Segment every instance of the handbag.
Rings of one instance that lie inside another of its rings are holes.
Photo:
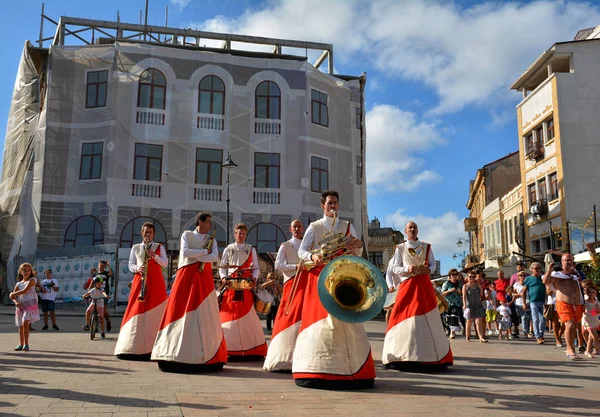
[[[463,313],[464,318],[468,320],[469,318],[470,320],[470,308],[464,308]]]

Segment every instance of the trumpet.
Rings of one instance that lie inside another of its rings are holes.
[[[207,242],[207,243],[203,249],[209,250],[209,254],[212,247],[216,234],[216,227],[211,234]],[[198,269],[201,273],[204,269],[206,262],[200,262]]]
[[[147,289],[146,280],[149,257],[148,255],[149,249],[149,245],[148,238],[144,237],[143,239],[144,247],[144,260],[143,265],[144,269],[141,275],[141,287],[140,294],[137,301],[143,302],[145,301]]]

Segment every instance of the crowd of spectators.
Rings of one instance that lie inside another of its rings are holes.
[[[468,342],[475,336],[481,343],[486,343],[490,337],[497,336],[499,340],[510,340],[520,338],[532,339],[541,345],[547,343],[546,334],[552,334],[557,347],[566,347],[565,354],[569,360],[580,360],[578,353],[584,353],[587,358],[594,358],[598,353],[598,340],[600,304],[597,298],[597,289],[593,282],[585,278],[583,274],[575,269],[572,256],[566,253],[561,259],[560,265],[552,263],[545,272],[542,264],[534,261],[529,267],[522,261],[517,263],[517,271],[510,277],[506,277],[503,271],[499,270],[495,279],[487,278],[483,270],[477,269],[467,270],[465,275],[456,269],[449,269],[448,279],[441,288],[441,292],[448,302],[448,310],[446,315],[450,338],[454,339],[460,332]]]

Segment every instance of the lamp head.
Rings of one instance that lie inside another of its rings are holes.
[[[228,155],[226,159],[224,164],[221,166],[224,168],[228,169],[228,170],[236,168],[238,166],[232,160],[230,155]]]

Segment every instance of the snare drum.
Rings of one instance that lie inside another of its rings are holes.
[[[255,285],[253,279],[239,278],[233,278],[229,277],[226,278],[227,288],[233,290],[241,291],[242,290],[250,290],[254,289]]]
[[[395,303],[397,292],[397,290],[393,292],[390,292],[387,294],[383,308],[384,311],[388,311],[392,309]]]
[[[275,299],[273,295],[268,292],[264,290],[260,290],[256,292],[256,300],[254,305],[257,313],[262,315],[266,315],[268,314]]]

